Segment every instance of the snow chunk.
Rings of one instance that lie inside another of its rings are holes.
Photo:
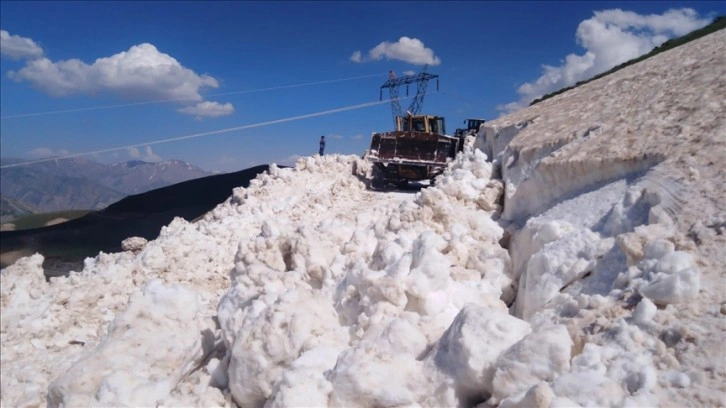
[[[251,307],[261,309],[258,313],[251,313],[246,316],[232,346],[229,370],[229,387],[236,404],[243,406],[260,406],[271,396],[275,383],[281,380],[282,373],[307,351],[320,347],[332,347],[341,350],[347,343],[347,333],[339,326],[337,313],[330,303],[317,292],[301,290],[287,291],[268,307],[262,304]],[[321,359],[316,364],[320,372],[330,368],[325,365],[331,363],[330,359]]]
[[[630,266],[637,265],[644,257],[645,246],[650,242],[657,240],[663,240],[670,241],[674,240],[674,230],[661,224],[650,224],[646,225],[641,225],[636,227],[633,232],[621,234],[615,238],[620,248],[625,254],[627,258],[627,264]],[[668,244],[662,243],[658,245],[666,245]]]
[[[607,368],[603,360],[607,360],[603,353],[609,351],[591,343],[587,343],[584,347],[581,354],[573,358],[571,371],[557,378],[553,385],[553,389],[558,397],[564,397],[583,406],[612,407],[620,406],[625,394],[621,386],[606,376]]]
[[[672,386],[680,388],[685,388],[690,386],[691,382],[690,377],[686,374],[682,372],[670,372],[665,375],[667,379]]]
[[[647,244],[645,250],[645,257],[638,266],[649,276],[646,284],[640,287],[639,292],[657,304],[662,305],[674,303],[683,303],[697,294],[700,288],[700,273],[690,255],[681,251],[674,251],[672,242],[661,240],[657,240]]]
[[[500,356],[497,361],[497,366],[493,381],[493,402],[524,391],[542,381],[552,381],[561,374],[569,370],[570,366],[569,362],[572,342],[565,326],[557,325],[539,329],[525,337]]]
[[[451,405],[454,400],[443,400],[441,395],[431,396],[430,377],[426,376],[423,365],[419,358],[427,349],[427,339],[417,327],[419,319],[415,313],[404,313],[388,324],[378,324],[368,330],[365,337],[353,348],[347,350],[340,355],[334,369],[327,376],[334,387],[330,401],[330,406],[395,406],[421,404],[426,405]]]
[[[438,342],[427,359],[427,363],[432,364],[440,371],[454,379],[456,391],[460,403],[466,403],[472,399],[482,400],[492,392],[492,385],[499,355],[532,331],[530,325],[526,322],[501,311],[467,304],[462,310]]]
[[[498,408],[527,408],[531,407],[542,408],[557,406],[554,401],[555,399],[555,395],[549,385],[545,382],[541,382],[528,389],[505,399],[499,404]],[[573,403],[571,404],[565,404],[565,406],[572,407],[577,405]]]
[[[329,397],[333,387],[323,373],[334,366],[340,349],[327,347],[317,347],[304,353],[290,365],[274,388],[272,397],[265,406],[269,408],[295,407],[310,406],[320,407],[327,406]]]
[[[527,223],[515,242],[515,250],[523,252],[517,254],[517,266],[524,269],[520,279],[520,283],[514,314],[528,320],[544,305],[559,293],[561,289],[595,269],[597,257],[604,253],[599,236],[588,229],[574,226],[564,221],[548,221],[542,222],[534,219]],[[529,258],[526,253],[531,251],[536,251]]]
[[[205,328],[200,312],[200,302],[196,293],[179,285],[165,286],[158,278],[148,282],[143,291],[134,293],[130,299],[128,309],[116,317],[107,335],[95,350],[77,362],[50,385],[48,393],[48,407],[71,406],[110,405],[121,406],[153,406],[168,395],[182,378],[198,366],[203,357],[202,332]]]
[[[637,305],[633,315],[633,320],[639,325],[643,326],[647,325],[651,322],[657,311],[657,308],[655,304],[647,298],[643,298]]]
[[[339,358],[338,362],[330,377],[334,388],[330,402],[331,406],[372,406],[389,407],[415,404],[427,390],[420,386],[425,383],[421,362],[405,354],[394,353],[389,350],[378,350],[372,342],[353,349],[346,350]]]
[[[148,242],[148,240],[142,237],[129,237],[122,241],[121,246],[123,251],[140,252]]]
[[[3,312],[0,327],[3,333],[15,330],[19,327],[29,325],[38,320],[42,320],[45,310],[51,305],[42,297],[48,290],[42,266],[45,258],[37,253],[31,256],[21,258],[12,265],[5,269],[0,277]]]

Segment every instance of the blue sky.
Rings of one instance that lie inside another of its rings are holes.
[[[328,153],[363,154],[371,133],[392,128],[390,103],[261,126],[149,145],[144,143],[264,123],[377,101],[389,69],[400,76],[407,72],[420,72],[428,61],[428,72],[440,75],[440,92],[426,95],[423,112],[446,116],[449,134],[468,117],[492,119],[523,106],[536,97],[591,76],[649,50],[662,41],[695,29],[726,13],[725,2],[675,2],[331,2],[5,2],[0,2],[2,44],[0,64],[0,149],[2,156],[31,159],[117,149],[87,157],[103,162],[181,159],[211,171],[234,171],[265,163],[291,164],[295,157],[316,154],[319,135],[326,135]],[[435,91],[435,83],[429,83],[429,91]]]

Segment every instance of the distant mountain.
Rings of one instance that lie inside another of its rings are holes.
[[[5,267],[15,261],[18,256],[26,256],[36,252],[42,253],[48,262],[52,257],[56,261],[80,263],[88,256],[94,256],[101,251],[109,253],[121,251],[121,242],[127,237],[138,236],[151,240],[157,237],[162,227],[169,224],[176,216],[191,221],[203,215],[227,199],[236,187],[248,187],[251,180],[261,173],[268,170],[268,165],[263,165],[236,172],[209,176],[180,183],[125,198],[99,211],[93,211],[82,217],[60,224],[34,229],[0,232],[0,267]]]
[[[177,160],[155,163],[136,161],[107,165],[83,158],[71,158],[3,169],[0,173],[0,195],[21,202],[42,212],[78,209],[101,209],[129,195],[141,193],[185,181],[212,174],[183,161]],[[0,163],[4,165],[22,162],[18,159],[0,159]]]
[[[39,212],[45,212],[75,209],[94,209],[103,208],[123,198],[126,194],[101,185],[81,176],[76,176],[74,171],[65,171],[58,169],[53,172],[45,166],[32,166],[7,167],[0,172],[0,195],[7,198],[11,198],[35,208]]]
[[[32,207],[24,203],[14,199],[6,197],[0,196],[0,223],[4,223],[20,217],[34,213],[36,210]]]
[[[128,194],[137,194],[189,180],[207,176],[213,174],[181,160],[170,160],[165,162],[153,163],[141,161],[135,161],[113,164],[107,167],[105,174],[95,180],[100,184]]]

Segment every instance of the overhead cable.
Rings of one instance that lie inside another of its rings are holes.
[[[181,101],[200,101],[199,96],[194,97],[161,99],[122,104],[94,106],[90,107],[51,111],[10,115],[0,116],[0,119],[10,119],[30,117],[47,115],[87,111],[118,108],[161,103]],[[324,84],[347,81],[381,76],[382,74],[372,74],[366,75],[328,80],[324,80],[305,83],[285,85],[263,88],[203,95],[204,98],[222,96],[251,93],[293,88]]]
[[[387,100],[370,102],[344,107],[313,113],[252,124],[217,130],[157,140],[138,143],[122,146],[102,149],[88,152],[71,154],[11,164],[0,166],[0,169],[22,166],[46,162],[92,155],[117,151],[152,145],[172,142],[224,133],[266,126],[321,116],[347,111],[359,109],[390,103],[390,99]],[[401,99],[407,99],[411,97],[398,98]]]

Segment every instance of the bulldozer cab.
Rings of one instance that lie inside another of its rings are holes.
[[[467,135],[473,135],[479,132],[479,127],[487,121],[484,119],[465,119],[463,123],[468,127],[464,128],[457,128],[453,136],[458,137],[463,137]]]
[[[396,118],[396,131],[413,131],[445,135],[445,122],[444,117],[423,115],[410,115],[405,117],[400,116]]]
[[[481,125],[482,124],[486,122],[486,120],[482,119],[467,119],[466,122],[467,126],[467,130],[474,130],[478,131]]]

